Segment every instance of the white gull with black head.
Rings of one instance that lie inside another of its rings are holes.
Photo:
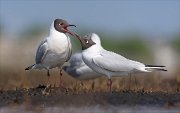
[[[51,28],[50,26],[50,31],[49,36],[44,39],[39,45],[36,52],[36,56],[35,61],[36,63],[26,68],[25,70],[34,69],[46,69],[49,75],[49,69],[55,68],[58,67],[62,68],[61,67],[65,62],[69,60],[70,57],[72,52],[71,49],[72,48],[69,36],[66,33],[73,35],[73,33],[68,30],[67,27],[71,26],[75,26],[76,25],[71,25],[67,23],[68,22],[62,19],[55,19],[52,23]]]

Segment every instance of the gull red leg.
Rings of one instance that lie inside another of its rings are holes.
[[[63,77],[62,69],[60,69],[60,87],[63,87],[63,82],[62,75]]]
[[[134,74],[135,86],[136,84],[136,90],[138,90],[136,77]]]
[[[50,73],[48,69],[47,71],[48,83],[49,85],[50,83]]]
[[[108,84],[110,92],[112,92],[112,82],[111,78],[109,79],[108,80]]]

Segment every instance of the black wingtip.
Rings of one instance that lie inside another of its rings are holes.
[[[29,70],[29,68],[25,68],[25,70]]]
[[[156,69],[162,71],[168,71],[165,69]]]
[[[34,64],[26,68],[25,69],[25,70],[29,70],[34,66],[36,65]]]
[[[153,68],[147,68],[144,70],[148,70],[161,71],[169,71],[165,69]]]
[[[26,70],[30,70],[31,66],[30,66],[26,68],[24,69]]]
[[[145,67],[165,67],[167,66],[157,65],[151,65],[145,64]]]

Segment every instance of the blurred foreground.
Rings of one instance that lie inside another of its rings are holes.
[[[157,112],[157,113],[161,111],[168,112],[178,112],[180,109],[180,92],[173,93],[157,92],[152,92],[140,90],[138,91],[127,90],[123,90],[116,92],[108,93],[110,92],[103,92],[81,91],[76,91],[71,89],[65,88],[58,88],[54,87],[48,88],[47,93],[45,94],[43,93],[44,87],[40,86],[41,87],[26,89],[21,89],[5,91],[0,90],[0,108],[1,108],[0,112],[4,113],[11,112],[15,113],[18,112],[37,112],[49,113],[53,111],[54,112],[70,112],[74,113],[95,112],[109,112],[107,113],[114,112],[121,113],[126,111],[127,112],[133,112],[131,111],[141,112],[145,109],[149,112]],[[11,108],[9,109],[6,108]]]
[[[69,108],[63,107],[46,107],[48,108],[39,107],[32,109],[30,109],[24,106],[20,106],[6,107],[1,109],[0,112],[3,113],[20,113],[18,112],[25,113],[58,113],[61,111],[61,113],[107,113],[126,113],[144,113],[145,110],[146,112],[147,113],[162,113],[160,112],[167,113],[179,113],[179,109],[177,108],[164,108],[145,106],[108,106],[102,107],[98,105],[97,106],[93,106],[79,107],[67,107]]]

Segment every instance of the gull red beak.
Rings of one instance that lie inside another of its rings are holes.
[[[68,33],[73,36],[77,36],[75,34],[67,29],[67,27],[73,26],[76,27],[76,25],[69,24],[69,26],[68,24],[65,28],[64,26],[64,31]]]
[[[81,39],[81,37],[76,33],[72,32],[68,30],[68,27],[72,26],[76,27],[76,25],[69,24],[69,26],[68,24],[65,28],[64,26],[64,30],[65,32],[70,34],[71,35],[76,37],[76,39],[77,37],[79,41],[82,42]]]

